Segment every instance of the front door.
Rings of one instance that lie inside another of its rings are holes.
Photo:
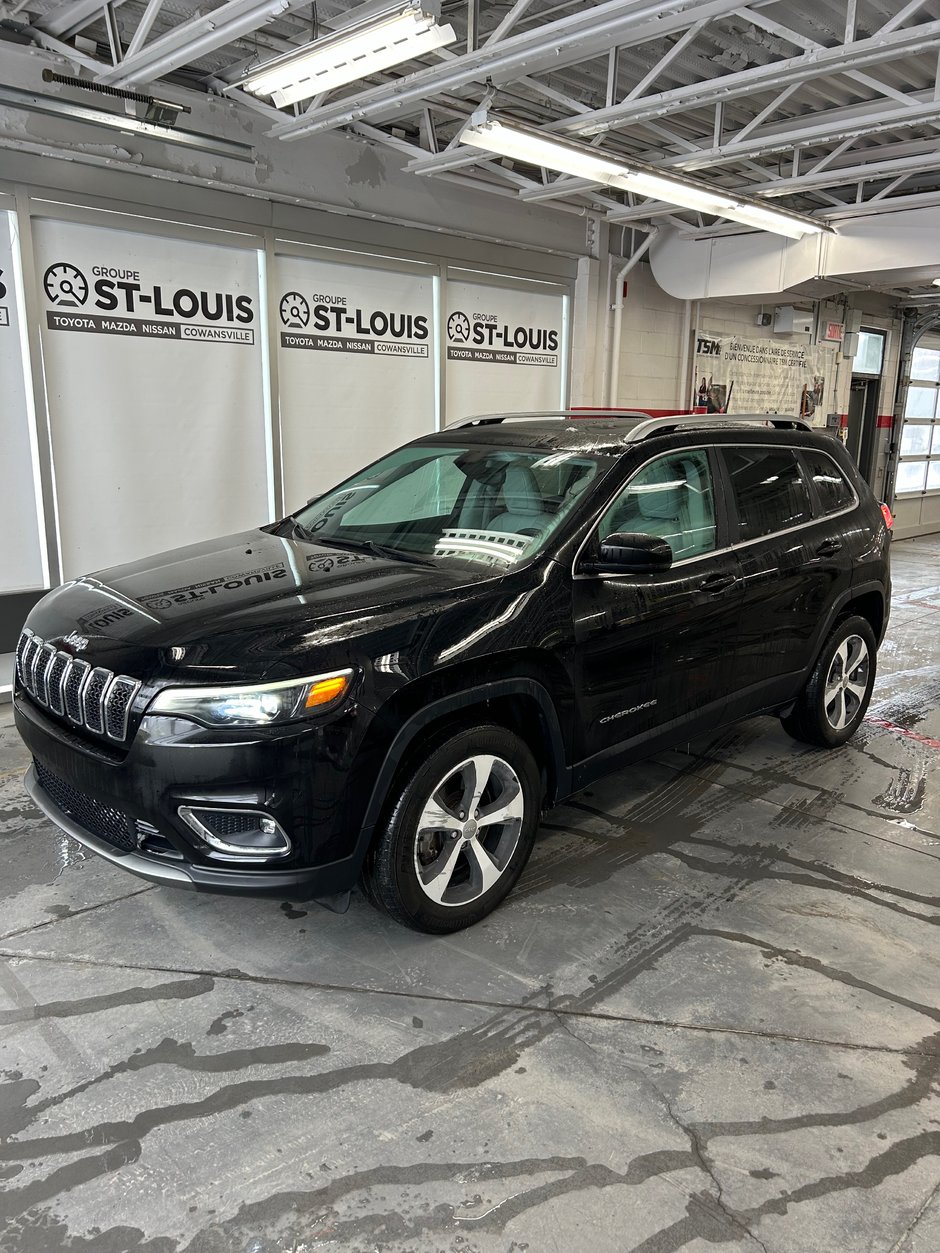
[[[718,721],[730,683],[742,588],[737,556],[727,548],[716,504],[712,463],[708,452],[700,447],[662,454],[637,471],[607,509],[582,554],[586,562],[597,554],[599,543],[611,534],[630,532],[656,535],[668,541],[675,557],[671,569],[660,573],[593,575],[575,570],[573,598],[585,759],[614,755],[683,724]]]

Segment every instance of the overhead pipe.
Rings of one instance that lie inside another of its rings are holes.
[[[620,370],[622,318],[624,300],[623,291],[623,284],[626,277],[649,250],[660,229],[656,226],[652,226],[647,229],[646,237],[619,269],[615,277],[615,296],[613,306],[613,328],[611,338],[607,375],[607,404],[611,407],[615,407]]]

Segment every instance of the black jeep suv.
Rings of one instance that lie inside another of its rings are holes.
[[[399,448],[280,522],[74,580],[48,594],[32,611],[17,648],[16,723],[34,758],[26,786],[38,806],[60,827],[111,861],[156,882],[195,888],[324,898],[345,893],[361,877],[371,899],[407,926],[449,932],[480,920],[509,893],[530,854],[541,812],[605,772],[704,730],[756,713],[776,713],[796,739],[834,748],[852,735],[867,710],[889,606],[889,513],[878,504],[839,443],[795,419],[584,417],[561,415],[477,418]]]

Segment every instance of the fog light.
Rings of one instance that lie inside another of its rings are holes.
[[[178,811],[180,817],[213,851],[214,855],[232,859],[266,859],[286,856],[291,850],[290,839],[277,821],[261,811],[244,809],[179,806]]]

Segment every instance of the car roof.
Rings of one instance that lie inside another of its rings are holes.
[[[567,410],[558,412],[538,411],[529,413],[489,414],[466,418],[450,425],[434,436],[435,440],[548,451],[564,451],[596,456],[620,456],[629,447],[656,436],[681,435],[704,432],[730,432],[735,435],[765,435],[777,431],[808,434],[813,430],[804,420],[786,415],[749,414],[743,415],[650,414],[639,410]]]

